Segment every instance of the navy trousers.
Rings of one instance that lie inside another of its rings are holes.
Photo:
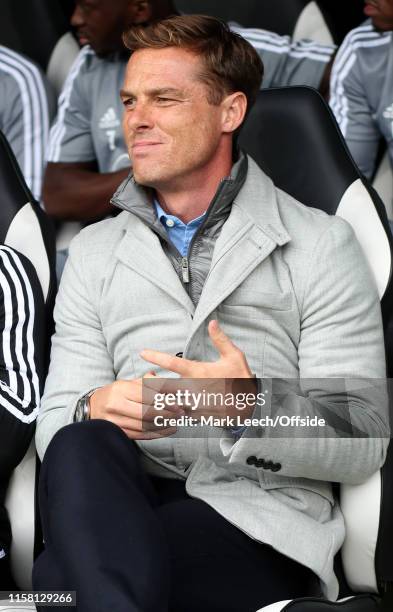
[[[33,585],[36,590],[76,590],[78,612],[255,612],[259,608],[275,601],[319,593],[319,584],[315,575],[308,569],[280,554],[270,547],[253,540],[227,521],[205,502],[187,496],[183,482],[149,477],[141,467],[138,448],[119,428],[108,422],[97,420],[68,426],[59,431],[48,448],[41,471],[40,492],[40,506],[46,550],[36,560],[33,572]]]

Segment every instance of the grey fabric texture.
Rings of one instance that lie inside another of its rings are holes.
[[[209,270],[197,306],[193,303],[162,247],[161,239],[141,218],[125,210],[115,218],[87,227],[73,240],[59,290],[55,310],[56,332],[53,338],[51,362],[37,427],[36,443],[41,459],[55,432],[72,421],[77,400],[89,390],[122,379],[139,378],[150,368],[138,353],[148,347],[197,360],[215,361],[218,356],[208,337],[207,324],[216,317],[227,334],[245,354],[252,371],[261,379],[280,378],[303,379],[305,393],[289,395],[280,410],[302,416],[315,414],[315,400],[323,411],[332,408],[341,415],[343,396],[332,393],[326,379],[347,378],[346,404],[353,426],[369,432],[365,438],[337,437],[328,429],[302,438],[287,428],[248,428],[238,441],[225,429],[179,427],[177,433],[169,438],[138,442],[147,472],[169,478],[185,479],[189,495],[202,499],[255,540],[262,541],[312,569],[321,579],[325,594],[334,599],[338,590],[332,562],[344,539],[344,521],[331,489],[330,481],[360,483],[381,467],[385,457],[389,434],[385,389],[351,386],[351,379],[384,379],[385,361],[380,309],[376,286],[351,227],[344,221],[303,205],[275,187],[269,178],[248,157],[248,174],[216,241]],[[129,209],[143,205],[147,196],[143,189],[128,182],[127,203]],[[251,455],[266,460],[256,467],[247,461]],[[271,471],[272,462],[280,465],[280,471]],[[156,369],[159,375],[174,376]]]
[[[28,186],[36,199],[40,200],[46,148],[48,143],[50,120],[54,113],[55,105],[55,99],[53,91],[39,67],[27,58],[3,46],[0,46],[0,129],[6,137],[17,160]]]
[[[351,152],[361,171],[370,179],[374,171],[379,144],[382,136],[386,143],[391,163],[393,164],[393,32],[377,32],[369,20],[366,23],[350,32],[346,37],[334,61],[331,78],[331,93],[330,104]]]

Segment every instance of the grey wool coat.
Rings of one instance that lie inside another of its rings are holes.
[[[349,224],[338,218],[304,206],[282,191],[249,159],[248,173],[215,244],[210,269],[196,308],[192,302],[154,232],[131,211],[134,204],[146,196],[140,186],[128,187],[125,209],[120,215],[85,228],[73,242],[55,306],[56,332],[53,338],[50,369],[38,421],[36,441],[41,458],[56,431],[72,422],[77,399],[89,390],[118,380],[141,377],[149,367],[138,354],[145,347],[176,354],[181,350],[188,359],[212,361],[218,358],[206,332],[209,320],[217,318],[225,332],[245,354],[252,371],[265,381],[274,378],[298,380],[302,392],[291,392],[275,407],[276,413],[304,416],[330,414],[349,419],[353,430],[367,432],[366,436],[337,435],[333,425],[300,435],[297,427],[249,427],[238,440],[226,428],[205,427],[203,436],[184,426],[172,437],[138,442],[145,467],[151,473],[170,478],[186,479],[187,493],[206,502],[252,538],[264,542],[316,572],[328,597],[336,598],[338,590],[332,561],[344,538],[344,520],[332,492],[331,482],[361,483],[377,470],[384,462],[389,434],[386,397],[378,382],[385,377],[385,359],[379,302],[375,284],[360,247]],[[259,408],[261,415],[270,410],[268,404]],[[345,393],[332,392],[344,383]],[[246,461],[252,457],[263,461]]]

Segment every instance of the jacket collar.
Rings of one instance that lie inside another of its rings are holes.
[[[112,204],[135,215],[160,235],[166,237],[165,231],[157,218],[156,211],[154,205],[154,193],[152,189],[143,187],[136,182],[131,173],[119,187],[111,200]],[[248,163],[247,156],[240,152],[238,160],[233,165],[230,176],[223,179],[220,183],[212,200],[209,205],[204,223],[205,228],[212,226],[220,219],[228,216],[233,201],[245,183],[247,175]]]
[[[290,237],[281,221],[277,199],[277,191],[272,182],[251,158],[247,158],[248,166],[246,180],[232,202],[230,212],[215,243],[211,265],[196,309],[167,257],[162,257],[162,249],[157,234],[162,235],[165,231],[160,222],[156,219],[152,201],[152,192],[139,186],[129,177],[120,187],[113,200],[116,205],[130,212],[125,234],[117,247],[116,254],[119,259],[142,276],[169,294],[192,314],[193,318],[187,345],[191,342],[193,335],[201,324],[229,294],[233,292],[253,270],[278,247],[290,241]],[[139,214],[146,214],[146,209],[158,231],[152,233],[147,222],[139,218]]]
[[[221,182],[212,201],[209,205],[205,228],[215,223],[223,215],[227,215],[234,205],[265,234],[277,244],[281,246],[291,239],[282,223],[278,209],[276,191],[273,182],[257,165],[251,158],[241,152],[231,171],[231,176]],[[166,238],[166,232],[157,218],[153,201],[153,190],[138,185],[131,173],[119,187],[111,200],[112,204],[121,209],[129,212],[141,219],[144,223],[153,229],[161,236]]]

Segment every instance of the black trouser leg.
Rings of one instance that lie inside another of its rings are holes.
[[[57,434],[47,452],[42,469],[40,487],[40,499],[46,550],[37,560],[34,570],[34,588],[44,590],[77,590],[78,611],[143,612],[165,612],[168,608],[172,612],[252,612],[275,601],[319,594],[319,581],[310,570],[282,555],[270,547],[255,541],[230,523],[203,501],[191,498],[185,493],[183,482],[149,478],[141,469],[137,448],[117,427],[101,420],[66,427]]]
[[[307,568],[279,553],[269,546],[254,540],[226,520],[211,507],[200,500],[190,498],[163,505],[156,510],[165,531],[169,547],[172,576],[172,585],[170,599],[170,612],[254,612],[264,606],[277,601],[320,594],[319,582],[316,576]]]
[[[0,590],[14,590],[16,586],[11,574],[9,560],[9,553],[11,542],[11,528],[7,512],[4,505],[5,499],[10,477],[12,472],[22,459],[28,448],[34,432],[35,423],[24,423],[1,406],[0,409]]]
[[[77,610],[85,612],[141,612],[166,612],[169,593],[169,566],[167,544],[162,528],[153,509],[158,503],[150,481],[141,468],[137,448],[118,427],[104,421],[91,421],[84,423],[71,425],[59,431],[49,447],[42,466],[39,496],[45,543],[49,560],[52,556],[57,561],[56,582],[60,571],[63,575],[63,588],[77,591]],[[35,590],[51,589],[51,580],[47,573],[49,565],[42,561],[37,563],[33,575]]]

